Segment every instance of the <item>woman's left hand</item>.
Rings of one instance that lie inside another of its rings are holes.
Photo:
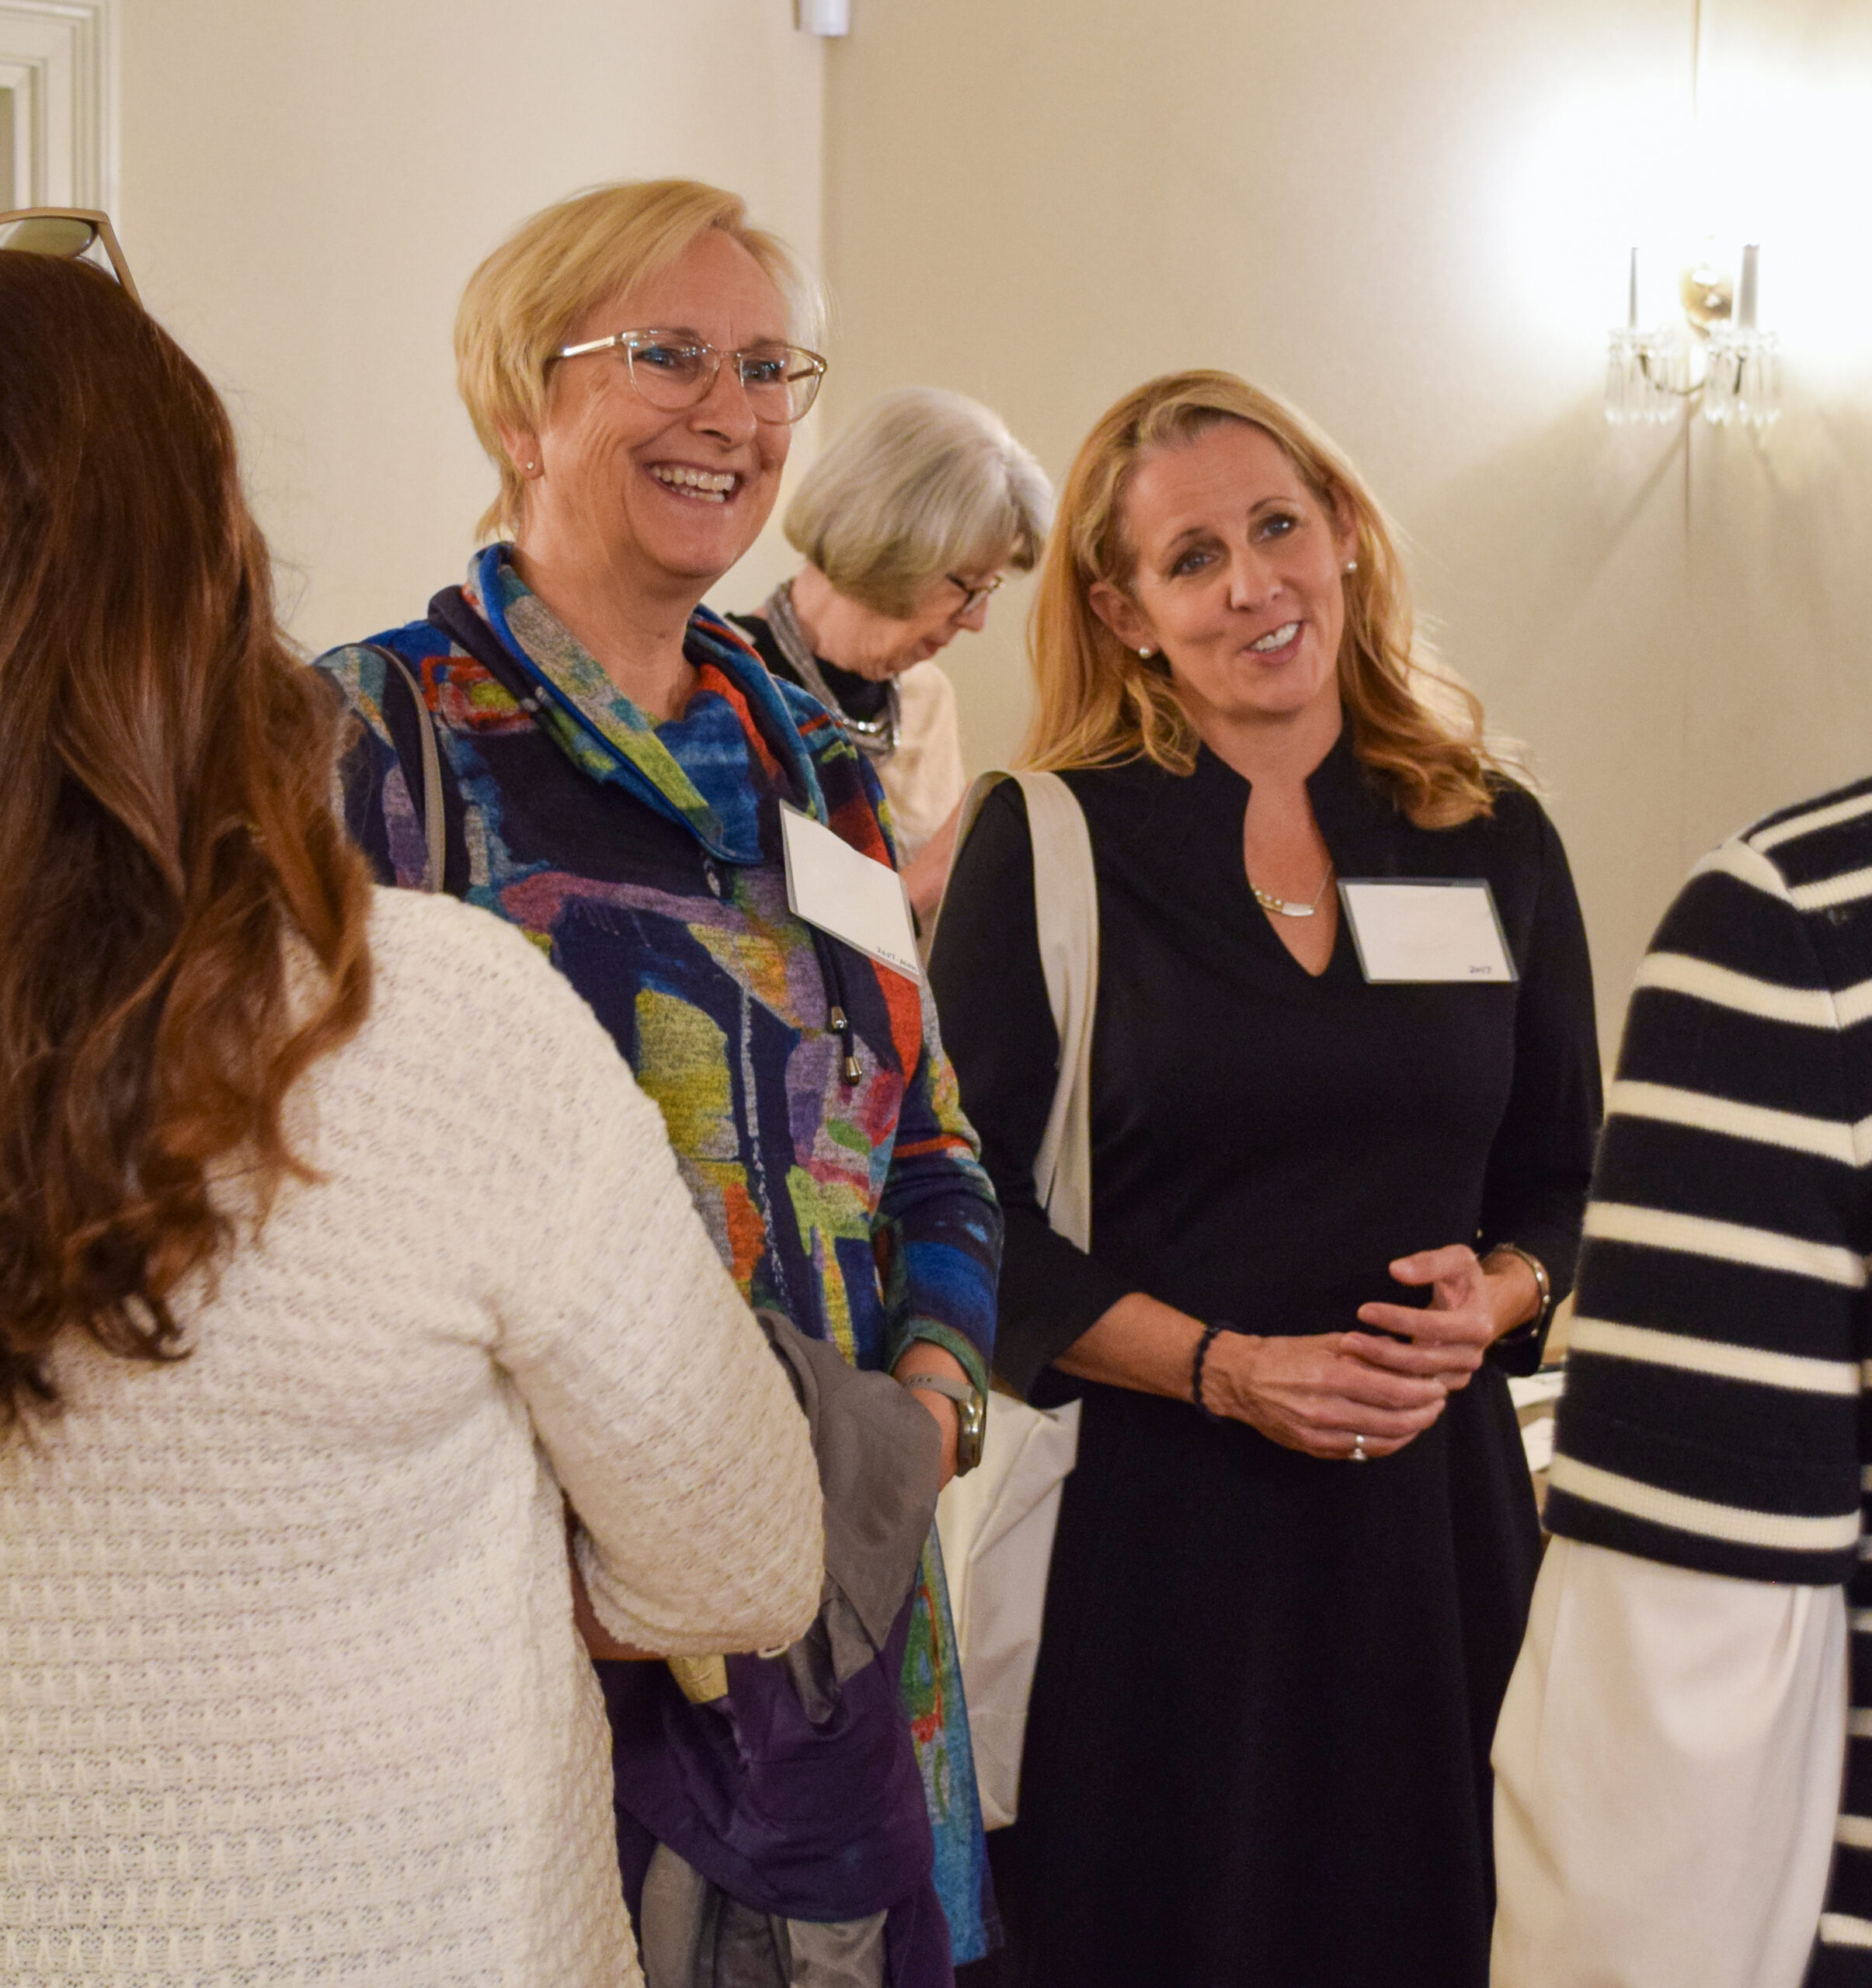
[[[1532,1274],[1519,1257],[1503,1255],[1497,1268],[1484,1265],[1468,1246],[1454,1244],[1394,1260],[1387,1267],[1393,1278],[1402,1284],[1432,1286],[1431,1303],[1423,1309],[1376,1302],[1361,1305],[1357,1315],[1361,1323],[1401,1339],[1348,1333],[1343,1342],[1345,1352],[1394,1372],[1439,1379],[1449,1392],[1465,1387],[1496,1338],[1533,1314],[1540,1299]]]

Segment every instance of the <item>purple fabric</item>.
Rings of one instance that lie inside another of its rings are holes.
[[[896,1683],[903,1664],[913,1604],[906,1601],[879,1656],[844,1684],[837,1710],[817,1726],[807,1718],[782,1664],[743,1655],[727,1658],[731,1696],[712,1705],[691,1705],[663,1663],[597,1663],[612,1733],[621,1869],[634,1917],[654,1843],[663,1841],[732,1898],[761,1911],[798,1920],[847,1920],[886,1910],[889,1988],[952,1988],[948,1930],[933,1879],[933,1841],[920,1773]]]

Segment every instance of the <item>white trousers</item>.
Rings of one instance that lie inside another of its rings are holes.
[[[1550,1544],[1494,1743],[1494,1833],[1499,1903],[1493,1948],[1492,1988],[1799,1988],[1819,1925],[1839,1812],[1846,1735],[1847,1628],[1842,1590],[1749,1582],[1674,1569],[1600,1547],[1557,1538]]]

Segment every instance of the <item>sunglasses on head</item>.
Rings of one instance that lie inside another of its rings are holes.
[[[75,260],[87,259],[93,248],[101,246],[118,283],[134,303],[141,301],[108,217],[102,211],[52,207],[38,207],[0,213],[0,251],[33,253]]]

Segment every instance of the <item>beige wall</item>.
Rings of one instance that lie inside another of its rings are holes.
[[[1420,594],[1446,652],[1484,693],[1496,724],[1531,741],[1580,876],[1611,1027],[1644,937],[1688,860],[1749,815],[1872,766],[1872,674],[1861,633],[1872,608],[1872,268],[1856,202],[1872,176],[1872,12],[1856,0],[1703,0],[1701,151],[1686,134],[1693,0],[856,0],[852,37],[826,44],[795,32],[788,0],[332,0],[315,9],[217,0],[120,0],[123,235],[147,296],[231,398],[297,633],[313,647],[404,619],[459,572],[491,479],[452,394],[447,345],[454,301],[475,261],[522,214],[583,183],[625,175],[694,172],[735,186],[830,275],[839,307],[825,413],[830,430],[874,391],[910,380],[959,387],[997,405],[1056,476],[1098,411],[1150,372],[1195,363],[1228,365],[1293,397],[1349,447],[1410,536]],[[1606,325],[1621,311],[1625,245],[1682,235],[1697,205],[1765,242],[1763,312],[1787,338],[1789,412],[1772,436],[1608,431],[1598,413]],[[1025,714],[1021,586],[1008,589],[986,636],[950,651],[974,764],[1004,759]],[[790,562],[773,527],[716,598],[751,605]]]
[[[245,0],[119,0],[122,85],[122,237],[148,303],[204,366],[237,411],[256,506],[274,545],[296,633],[315,648],[419,615],[433,590],[459,578],[492,480],[453,391],[449,340],[456,300],[475,263],[525,214],[585,184],[618,177],[691,173],[743,190],[760,218],[817,259],[821,182],[823,44],[796,33],[784,0],[323,0],[315,7]],[[750,572],[779,571],[781,555],[763,546]]]
[[[996,405],[1057,476],[1098,411],[1151,373],[1195,363],[1228,366],[1294,398],[1351,450],[1413,541],[1418,589],[1445,652],[1484,693],[1494,723],[1532,742],[1585,898],[1609,1031],[1644,938],[1689,860],[1752,814],[1872,767],[1872,478],[1860,215],[1872,109],[1872,19],[1860,0],[1703,0],[1703,161],[1679,186],[1690,83],[1692,0],[856,0],[854,34],[828,58],[825,244],[842,316],[828,424],[884,387],[912,379],[959,388]],[[1623,313],[1625,248],[1712,224],[1764,242],[1763,315],[1788,335],[1788,414],[1765,444],[1733,433],[1608,431],[1599,415],[1606,328]],[[1026,700],[1014,588],[986,636],[949,651],[974,764],[1001,759],[1018,735]],[[1733,207],[1705,221],[1694,211],[1728,173]]]

